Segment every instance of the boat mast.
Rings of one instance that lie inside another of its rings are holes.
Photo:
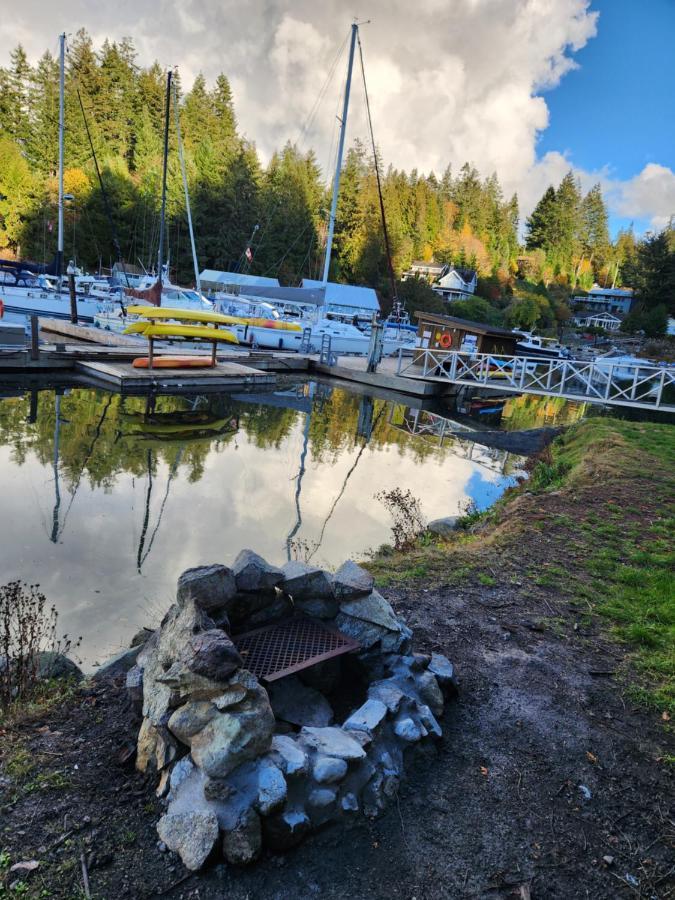
[[[64,200],[63,180],[64,168],[64,99],[65,77],[65,42],[66,36],[63,32],[59,37],[60,56],[59,61],[59,115],[58,138],[58,235],[56,267],[56,275],[59,280],[59,288],[63,267],[64,245],[64,224],[63,220]]]
[[[189,232],[193,261],[196,288],[199,294],[201,294],[201,286],[195,241],[192,222],[189,192],[186,170],[183,149],[180,125],[180,118],[176,85],[175,81],[173,86],[174,96],[174,110],[179,154],[185,197]]]
[[[358,32],[358,25],[355,21],[351,27],[351,39],[346,83],[337,156],[332,199],[327,238],[323,276],[322,283],[327,285],[328,279],[337,206],[342,162],[346,130],[352,74],[356,40]]]
[[[162,187],[158,260],[158,282],[161,289],[162,283],[162,273],[164,250],[165,218],[166,212],[167,171],[168,155],[169,128],[170,112],[172,73],[170,69],[167,74],[166,104],[165,111],[164,136],[163,164]]]

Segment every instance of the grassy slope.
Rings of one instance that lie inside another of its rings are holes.
[[[467,529],[449,541],[430,542],[428,534],[408,553],[379,555],[368,564],[381,585],[420,579],[431,585],[460,587],[467,579],[489,587],[502,579],[538,592],[548,610],[556,598],[579,608],[582,625],[585,617],[606,622],[614,636],[634,650],[633,659],[641,677],[630,689],[636,698],[670,715],[675,713],[675,563],[672,537],[675,532],[675,429],[668,425],[626,422],[612,419],[591,419],[571,428],[551,446],[550,455],[536,464],[528,484],[509,492],[489,513],[466,520]]]

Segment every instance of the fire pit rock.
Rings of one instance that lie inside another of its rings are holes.
[[[266,847],[276,851],[292,848],[314,829],[332,821],[379,815],[396,794],[410,748],[443,735],[438,719],[457,686],[454,669],[445,656],[412,653],[412,632],[397,616],[390,603],[375,590],[371,575],[350,560],[333,574],[297,561],[276,569],[251,550],[243,550],[230,568],[215,564],[188,570],[179,577],[176,601],[138,655],[133,682],[137,694],[142,680],[143,719],[138,739],[137,766],[143,771],[156,771],[166,810],[158,824],[159,837],[194,871],[219,854],[233,865],[251,864]],[[303,645],[304,658],[292,645],[294,616],[311,617],[311,635],[328,633],[338,650],[328,653]],[[265,625],[281,667],[258,678],[251,642]],[[288,632],[281,650],[274,643],[278,622]]]

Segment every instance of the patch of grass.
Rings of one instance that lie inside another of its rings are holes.
[[[55,790],[63,790],[70,786],[70,781],[64,773],[58,770],[46,772],[41,772],[34,778],[23,786],[23,793],[30,794],[40,791]]]
[[[479,583],[485,586],[493,586],[497,584],[497,580],[492,576],[485,573],[479,573],[477,576]]]
[[[12,778],[18,780],[22,780],[32,773],[36,765],[36,761],[34,756],[23,744],[19,744],[2,755],[2,767],[6,774]]]

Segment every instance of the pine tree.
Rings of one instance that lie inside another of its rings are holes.
[[[531,214],[526,221],[526,249],[531,250],[542,248],[546,253],[551,249],[555,241],[554,231],[555,225],[556,192],[553,186],[549,186]]]
[[[608,228],[608,216],[600,185],[596,184],[586,195],[582,201],[580,210],[581,218],[580,242],[582,255],[591,262],[596,279],[608,259],[610,248],[610,242]]]
[[[21,147],[26,147],[30,137],[29,98],[30,82],[32,72],[24,48],[20,44],[10,53],[10,69],[9,69],[6,89],[8,93],[7,102],[8,106],[7,115],[7,131]]]

